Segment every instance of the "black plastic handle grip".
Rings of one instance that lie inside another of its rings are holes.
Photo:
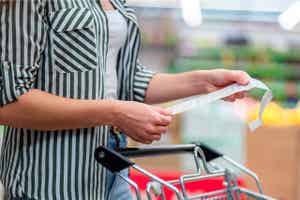
[[[224,156],[225,155],[220,152],[214,149],[203,143],[198,144],[196,145],[201,148],[204,153],[205,157],[206,157],[206,161],[209,162],[216,159]]]
[[[133,148],[128,148],[120,149],[117,151],[111,150],[103,146],[98,147],[95,152],[95,160],[101,164],[112,172],[119,172],[132,166],[135,164],[126,158],[132,158],[145,157],[176,154],[185,153],[193,153],[196,147],[200,147],[204,154],[207,162],[209,162],[215,159],[219,158],[223,156],[223,154],[205,144],[201,143],[199,144],[176,145],[162,146],[152,146]]]
[[[194,151],[197,146],[201,148],[204,153],[207,162],[218,158],[223,156],[224,155],[204,144],[188,144],[186,145],[176,145],[148,147],[148,146],[144,147],[130,148],[119,149],[118,152],[124,156],[131,158],[146,157],[154,156],[167,155],[183,153],[193,153]]]
[[[101,164],[113,173],[118,172],[119,172],[130,167],[134,165],[135,163],[132,162],[125,157],[115,151],[109,149],[103,146],[99,146],[95,151],[94,156],[97,162],[98,162]]]
[[[131,158],[145,157],[154,156],[166,155],[182,153],[191,152],[195,149],[196,145],[192,144],[188,145],[180,145],[160,146],[149,146],[141,147],[129,148],[119,149],[118,152],[122,154],[124,156]]]

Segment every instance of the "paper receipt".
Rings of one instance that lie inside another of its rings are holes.
[[[171,114],[177,114],[185,112],[194,108],[197,106],[202,105],[208,104],[217,100],[219,100],[232,95],[239,92],[248,91],[255,88],[261,89],[266,91],[262,97],[260,106],[258,119],[254,121],[249,123],[249,127],[252,132],[262,125],[262,116],[265,109],[268,103],[272,100],[273,96],[271,90],[262,82],[256,79],[251,79],[248,85],[244,86],[243,86],[236,84],[231,85],[224,88],[208,94],[204,95],[199,95],[186,98],[183,99],[176,103],[176,104],[169,107],[167,109],[173,113]]]

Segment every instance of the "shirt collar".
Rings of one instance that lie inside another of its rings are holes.
[[[126,6],[125,5],[125,1],[123,0],[110,0],[111,2],[121,13],[122,14],[127,18],[132,21],[138,26],[138,23],[136,18],[131,14],[130,15],[128,11],[127,13],[127,9],[130,9]]]

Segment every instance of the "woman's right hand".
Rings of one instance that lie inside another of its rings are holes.
[[[113,126],[117,127],[121,131],[123,132],[135,141],[146,144],[150,144],[154,141],[160,140],[162,134],[167,132],[168,127],[172,120],[172,114],[168,111],[164,109],[155,106],[147,105],[142,103],[134,102],[118,101],[115,110],[115,115],[113,122]]]

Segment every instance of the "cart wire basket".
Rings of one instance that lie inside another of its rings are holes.
[[[101,146],[96,149],[95,156],[96,161],[129,184],[133,189],[133,191],[137,200],[150,200],[155,199],[168,200],[165,191],[168,190],[175,194],[174,195],[176,200],[246,200],[250,199],[265,200],[273,200],[274,198],[264,195],[261,184],[256,174],[250,170],[236,162],[227,156],[204,144],[198,144],[175,145],[161,146],[150,146],[134,148],[127,148],[115,150],[108,149],[107,147]],[[197,172],[180,176],[177,180],[165,180],[140,167],[129,159],[136,158],[154,156],[159,156],[173,154],[181,154],[183,153],[189,153],[193,155]],[[215,178],[222,178],[224,181],[224,188],[214,190],[214,191],[191,195],[187,193],[186,185],[187,183],[192,184],[198,181],[214,179]],[[230,166],[237,169],[242,173],[251,177],[255,182],[257,187],[257,191],[252,191],[238,185],[237,177],[237,173],[227,167],[218,166],[213,160],[222,159]],[[135,170],[149,178],[146,188],[146,198],[142,199],[141,190],[138,184],[128,177],[122,175],[120,172],[129,168]]]

